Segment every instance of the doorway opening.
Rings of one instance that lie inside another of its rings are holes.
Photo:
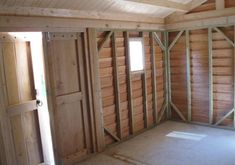
[[[9,32],[8,34],[20,40],[26,41],[29,42],[30,46],[30,51],[32,62],[33,73],[36,98],[37,99],[38,117],[39,122],[40,132],[42,147],[44,162],[46,164],[54,165],[55,164],[54,157],[52,139],[51,129],[50,124],[50,120],[48,107],[47,96],[46,88],[44,60],[43,49],[43,41],[42,32]]]

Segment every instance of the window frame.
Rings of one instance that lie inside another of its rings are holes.
[[[144,45],[144,41],[143,37],[131,37],[131,39],[130,37],[128,41],[129,53],[128,51],[129,59],[130,59],[129,62],[130,68],[130,72],[133,74],[144,73],[145,71],[145,66],[146,68],[145,63],[145,54]],[[142,45],[142,55],[143,65],[143,69],[139,70],[132,71],[131,68],[132,68],[131,63],[131,57],[130,42],[133,41],[140,41]]]

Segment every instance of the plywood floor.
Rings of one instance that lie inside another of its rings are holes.
[[[81,165],[127,165],[131,164],[146,165],[235,165],[235,131],[225,130],[220,129],[188,124],[177,122],[172,121],[168,121],[155,128],[148,131],[132,139],[112,147],[108,149],[104,152],[96,155],[78,164]],[[184,133],[189,133],[182,137],[167,137],[166,135],[172,132],[172,131],[176,131]],[[201,137],[198,140],[197,137]]]

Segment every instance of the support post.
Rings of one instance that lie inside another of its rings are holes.
[[[145,55],[144,46],[143,47],[144,61],[144,72],[143,72],[141,77],[143,86],[143,96],[144,112],[144,124],[145,128],[148,128],[148,122],[149,124],[148,117],[148,104],[147,89],[147,85],[146,70],[146,61],[145,57],[146,59]],[[143,32],[140,32],[140,36],[141,36],[143,41],[143,45],[144,45],[144,36]]]
[[[164,35],[165,49],[164,54],[165,70],[164,68],[165,76],[165,90],[166,94],[165,95],[167,107],[167,118],[170,119],[171,117],[171,103],[170,105],[171,99],[171,86],[170,73],[171,75],[170,70],[170,56],[168,46],[168,32],[165,32]]]
[[[190,41],[189,30],[186,30],[186,51],[187,67],[187,99],[188,115],[188,121],[191,121],[192,112],[191,111],[191,67],[190,63],[191,65],[190,54]]]
[[[213,67],[212,46],[212,29],[210,26],[208,29],[208,46],[209,62],[209,124],[213,124]]]
[[[113,61],[112,59],[113,63],[113,73],[114,79],[115,95],[115,107],[116,113],[117,129],[117,133],[119,138],[122,139],[122,133],[121,118],[121,114],[120,101],[120,97],[119,82],[118,65],[117,51],[116,42],[116,34],[117,33],[113,32],[112,39],[112,49]]]
[[[233,101],[234,105],[234,108],[233,106],[234,112],[234,117],[233,115],[234,125],[234,129],[235,127],[235,24],[234,27],[234,50],[233,48],[234,52],[233,55],[234,53],[233,58],[233,91],[234,97],[233,95],[234,99],[234,103]]]
[[[132,90],[132,86],[131,71],[130,64],[129,47],[129,33],[127,32],[124,33],[125,43],[125,48],[126,48],[125,52],[126,60],[126,64],[127,80],[128,96],[128,108],[129,118],[130,134],[134,134],[134,116],[133,107]]]
[[[99,74],[99,61],[97,44],[96,39],[96,29],[92,28],[88,28],[87,32],[88,40],[88,47],[90,70],[91,80],[92,90],[93,104],[94,118],[95,122],[96,138],[97,151],[99,152],[103,150],[105,146],[104,131],[103,115],[102,108],[102,102],[100,81]]]
[[[153,99],[152,97],[153,101],[153,109],[154,121],[156,125],[158,122],[158,117],[157,102],[157,92],[156,71],[156,67],[155,52],[154,36],[154,32],[151,32],[150,35],[150,41],[151,51],[151,55],[152,71],[152,85],[153,89],[152,87]]]

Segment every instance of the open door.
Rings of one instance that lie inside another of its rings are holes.
[[[5,150],[7,162],[8,165],[25,165],[54,164],[52,145],[50,138],[49,116],[44,117],[46,112],[48,114],[45,91],[46,92],[45,86],[38,84],[45,84],[43,74],[42,45],[39,41],[43,39],[38,38],[39,43],[36,43],[39,47],[35,50],[35,36],[30,37],[30,35],[22,35],[7,33],[1,33],[0,47],[1,73],[1,79],[3,85],[1,89],[2,105],[1,110],[2,118],[1,123],[2,129],[3,143]]]
[[[50,85],[52,90],[50,91],[52,98],[53,106],[53,110],[55,133],[54,141],[56,142],[56,154],[60,165],[73,164],[86,157],[91,151],[91,134],[89,122],[90,121],[88,113],[86,87],[85,80],[84,57],[85,56],[84,51],[83,33],[47,33],[47,48],[48,52],[47,56],[49,65],[49,69]]]

